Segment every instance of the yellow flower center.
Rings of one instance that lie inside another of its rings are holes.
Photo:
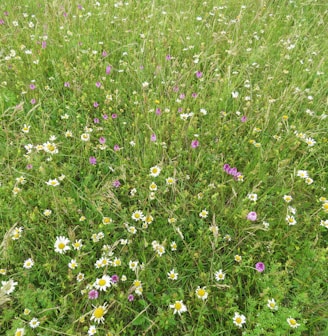
[[[134,286],[137,287],[141,286],[141,282],[139,280],[135,280],[137,281],[134,281]]]
[[[241,324],[242,322],[242,321],[241,317],[237,317],[235,320],[235,321],[237,324]]]
[[[104,307],[97,307],[99,308],[95,309],[94,314],[93,312],[94,317],[98,319],[103,317],[105,312],[103,308]]]
[[[106,284],[106,280],[102,279],[100,279],[98,283],[100,286],[104,286]]]
[[[297,324],[297,323],[295,319],[290,319],[289,321],[292,326],[293,324],[293,326]]]
[[[272,302],[269,304],[271,308],[274,308],[275,307],[275,303]]]
[[[47,147],[49,151],[54,151],[55,150],[55,146],[51,144],[50,143]]]
[[[62,242],[58,244],[58,248],[62,250],[63,249],[64,249],[66,245]]]
[[[174,308],[178,311],[182,309],[182,304],[180,302],[176,302],[174,305]]]
[[[204,295],[205,297],[206,291],[203,289],[198,289],[198,292],[197,292],[199,296],[203,297]]]
[[[15,334],[15,336],[22,336],[22,334],[23,336],[22,331],[17,331]]]

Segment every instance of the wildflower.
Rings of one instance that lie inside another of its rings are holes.
[[[99,306],[96,308],[95,308],[93,312],[90,320],[92,321],[93,320],[97,323],[104,323],[104,316],[107,312],[107,303],[103,303],[105,304]]]
[[[30,127],[32,126],[24,124],[24,126],[22,130],[22,132],[27,133],[29,133]]]
[[[149,187],[150,190],[152,191],[156,191],[157,189],[157,185],[153,182],[152,182]]]
[[[121,266],[121,260],[119,258],[115,258],[113,261],[113,266],[116,267],[117,267]]]
[[[92,300],[97,299],[99,294],[97,290],[91,289],[93,290],[89,291],[88,296],[88,298]]]
[[[43,150],[47,153],[53,154],[57,154],[58,153],[58,149],[56,144],[54,143],[47,142],[42,145],[43,146]]]
[[[322,226],[328,229],[328,220],[323,221],[325,220],[321,220],[320,222],[320,226]]]
[[[10,294],[14,291],[16,286],[18,283],[14,281],[11,279],[8,281],[1,281],[2,286],[1,286],[0,290],[2,290],[5,294],[9,295]]]
[[[286,202],[288,203],[293,199],[292,196],[288,195],[284,195],[283,198],[285,201]]]
[[[184,305],[182,300],[180,301],[175,301],[175,303],[168,306],[173,309],[174,309],[174,314],[178,313],[181,317],[181,313],[185,312],[187,311],[187,307]]]
[[[119,276],[116,274],[115,274],[111,276],[112,283],[114,283],[115,284],[119,282]]]
[[[166,180],[166,184],[169,185],[173,185],[175,183],[175,179],[172,177],[168,177]]]
[[[78,265],[75,259],[73,259],[69,262],[68,266],[70,269],[74,269],[78,267]]]
[[[134,295],[133,294],[129,294],[128,297],[128,301],[130,302],[134,301]]]
[[[156,134],[153,133],[150,138],[151,141],[154,142],[157,140]]]
[[[199,146],[199,142],[196,138],[195,140],[192,140],[191,145],[192,148],[197,148]]]
[[[103,275],[100,279],[96,279],[96,280],[93,285],[96,289],[101,291],[105,291],[112,286],[112,282],[111,277],[107,275]]]
[[[171,251],[176,251],[177,249],[177,245],[175,241],[172,241],[170,245],[171,247]]]
[[[25,308],[23,314],[26,316],[30,314],[31,310],[27,308]]]
[[[141,210],[139,210],[135,211],[132,215],[132,219],[136,221],[142,220],[144,216]]]
[[[104,225],[107,225],[112,223],[114,221],[109,217],[103,217],[102,222]]]
[[[199,299],[206,300],[208,296],[208,292],[206,291],[206,287],[202,287],[202,288],[199,286],[198,286],[195,292],[196,292],[196,295]]]
[[[290,326],[290,327],[295,328],[299,327],[300,326],[294,318],[289,317],[288,319],[287,317],[287,321]]]
[[[316,141],[312,138],[306,138],[305,141],[309,147],[311,147],[315,145]]]
[[[260,262],[256,263],[255,267],[258,272],[263,272],[265,270],[265,266],[263,262]]]
[[[59,185],[60,183],[56,178],[54,179],[50,179],[49,181],[45,182],[47,185],[55,187]]]
[[[90,139],[90,134],[88,133],[83,133],[81,136],[81,140],[86,142],[87,141],[91,140]]]
[[[129,267],[132,271],[136,271],[138,266],[138,261],[131,261],[130,259],[129,263]]]
[[[16,330],[14,336],[24,336],[25,334],[25,329],[23,328],[19,328],[17,329]]]
[[[257,194],[251,193],[252,194],[248,194],[248,199],[250,199],[250,200],[255,202],[257,199]]]
[[[23,231],[23,227],[17,227],[19,228],[15,228],[12,233],[11,236],[12,236],[12,240],[18,240],[21,236]]]
[[[235,316],[233,318],[233,323],[240,328],[242,327],[245,322],[246,324],[246,317],[243,315],[238,314],[240,313],[235,312]]]
[[[83,273],[79,273],[76,278],[77,281],[80,282],[84,280],[84,274]]]
[[[278,310],[278,307],[274,299],[272,297],[271,301],[269,298],[267,306],[272,310]]]
[[[242,257],[239,255],[235,255],[234,260],[239,263],[242,261]]]
[[[56,252],[61,253],[59,254],[63,254],[67,251],[71,249],[70,248],[68,245],[70,242],[68,238],[62,236],[58,236],[60,237],[57,237],[54,245],[55,251]]]
[[[297,223],[294,217],[294,216],[287,215],[286,217],[286,221],[287,221],[289,225],[295,225]]]
[[[256,221],[257,217],[257,216],[256,212],[249,212],[247,216],[247,219],[251,221]]]
[[[88,335],[91,336],[96,334],[97,332],[97,330],[95,326],[93,325],[91,325],[88,330]]]
[[[26,260],[25,259],[23,266],[25,269],[31,269],[33,267],[34,263],[34,261],[30,258]]]
[[[305,179],[305,183],[309,185],[313,183],[313,179],[309,177],[308,177],[306,178]]]
[[[240,120],[242,121],[240,122],[244,122],[243,123],[247,121],[247,117],[246,116],[242,116]]]
[[[178,278],[178,272],[177,274],[173,268],[171,271],[167,273],[168,279],[173,280],[177,280]]]
[[[303,178],[307,178],[308,176],[308,172],[305,170],[298,170],[297,172],[297,176]]]
[[[231,240],[231,236],[229,234],[225,234],[227,235],[224,235],[223,239],[228,242],[232,241]]]
[[[208,216],[208,211],[205,209],[203,210],[199,213],[199,217],[203,218],[207,218]]]
[[[80,250],[82,248],[83,244],[82,245],[82,240],[80,239],[81,240],[76,240],[72,245],[75,251],[76,250]]]
[[[239,92],[237,91],[233,91],[231,94],[233,99],[234,97],[235,99],[238,98],[239,94]]]
[[[328,201],[325,201],[322,206],[322,210],[323,209],[325,213],[328,213]]]
[[[116,180],[112,182],[113,187],[118,188],[119,188],[121,184],[119,180]]]
[[[48,217],[52,214],[52,210],[48,209],[46,209],[43,211],[43,215],[47,217]]]
[[[216,281],[220,281],[225,279],[225,273],[222,272],[222,269],[218,270],[220,271],[215,272],[215,275],[214,273]]]
[[[89,163],[93,165],[96,165],[97,161],[95,157],[93,156],[92,155],[89,159]]]
[[[40,323],[37,318],[33,318],[29,323],[29,324],[32,329],[37,328],[40,324]]]
[[[154,177],[156,177],[160,174],[161,170],[162,169],[158,166],[153,166],[155,167],[151,167],[150,170],[150,175]]]

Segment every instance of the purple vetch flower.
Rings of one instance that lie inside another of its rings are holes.
[[[88,296],[88,298],[92,300],[97,299],[99,295],[97,290],[91,289],[93,290],[89,291]]]
[[[106,67],[106,73],[108,76],[111,72],[112,67],[109,65]]]
[[[257,213],[252,211],[253,212],[249,212],[247,216],[247,219],[251,221],[256,221],[257,217]]]
[[[151,141],[155,142],[157,139],[156,135],[157,134],[153,133],[150,138]]]
[[[101,144],[105,144],[106,140],[106,138],[104,137],[100,137],[99,140],[100,145]]]
[[[229,168],[230,170],[230,165],[228,164],[224,164],[223,168],[228,174]]]
[[[96,165],[97,161],[95,157],[91,156],[89,159],[90,164],[95,165]]]
[[[197,71],[196,73],[196,77],[199,78],[200,78],[204,75],[203,74],[201,71]]]
[[[265,269],[265,264],[263,262],[260,262],[256,263],[255,267],[258,272],[263,272]]]
[[[130,302],[134,301],[134,295],[130,294],[129,296],[128,294],[128,301]]]
[[[241,117],[241,122],[243,122],[243,123],[247,121],[247,117],[245,115]]]
[[[195,140],[192,140],[191,145],[192,148],[197,148],[199,146],[199,142],[196,138]]]
[[[119,180],[115,180],[116,181],[113,181],[112,185],[114,186],[112,187],[119,188],[121,184]]]
[[[119,276],[115,274],[111,276],[111,279],[113,283],[117,283],[119,280]]]

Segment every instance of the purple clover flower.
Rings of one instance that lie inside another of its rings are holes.
[[[95,165],[96,165],[97,161],[95,157],[91,156],[89,159],[90,164]]]
[[[262,272],[265,270],[265,264],[263,262],[259,262],[257,263],[256,263],[255,267],[257,271],[261,273]]]
[[[192,140],[191,145],[192,148],[197,148],[199,146],[199,142],[196,138],[195,140]]]
[[[247,216],[247,219],[251,221],[256,221],[257,217],[257,213],[253,211],[251,212],[249,212]]]
[[[91,289],[93,290],[89,291],[88,296],[89,299],[93,300],[98,298],[99,294],[97,290]]]

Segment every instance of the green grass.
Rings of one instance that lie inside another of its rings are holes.
[[[328,201],[327,74],[326,56],[328,49],[326,34],[328,7],[325,0],[263,1],[126,1],[56,1],[40,2],[3,0],[0,5],[0,164],[0,335],[91,335],[93,324],[99,335],[326,335],[328,331],[327,282]],[[103,291],[98,290],[98,299],[89,299],[88,294],[104,275],[119,277],[119,281]],[[58,237],[68,238],[70,250],[59,254],[54,246]],[[222,168],[227,163],[243,174],[236,179]],[[188,310],[178,315],[170,306],[181,300]],[[246,317],[240,328],[232,322],[236,312]],[[151,223],[131,218],[138,209]],[[157,165],[161,170],[159,176],[151,176],[150,171]],[[197,287],[205,288],[205,300],[198,297]],[[259,262],[264,262],[265,270],[259,273],[254,266]],[[267,302],[275,299],[278,309],[270,310]],[[100,305],[106,308],[101,324],[93,319],[102,316]],[[101,258],[107,258],[108,266],[95,266]],[[256,221],[246,219],[249,212],[257,212]],[[300,325],[293,329],[287,321],[291,317]],[[176,280],[167,279],[171,270],[179,274]],[[220,269],[226,276],[219,282],[215,276]],[[80,239],[83,247],[77,250],[71,245]],[[34,262],[31,269],[23,266],[30,257]],[[295,225],[289,225],[286,216],[294,216]],[[56,179],[60,185],[52,186],[45,183]],[[30,327],[34,317],[40,324],[35,328]],[[79,265],[75,268],[68,267],[72,259]],[[289,204],[283,199],[286,195],[293,197]],[[302,170],[308,174],[308,179],[299,176]],[[138,263],[134,270],[128,264],[133,261]],[[250,194],[257,194],[255,202],[249,199]],[[204,210],[208,211],[204,219],[199,214]]]

